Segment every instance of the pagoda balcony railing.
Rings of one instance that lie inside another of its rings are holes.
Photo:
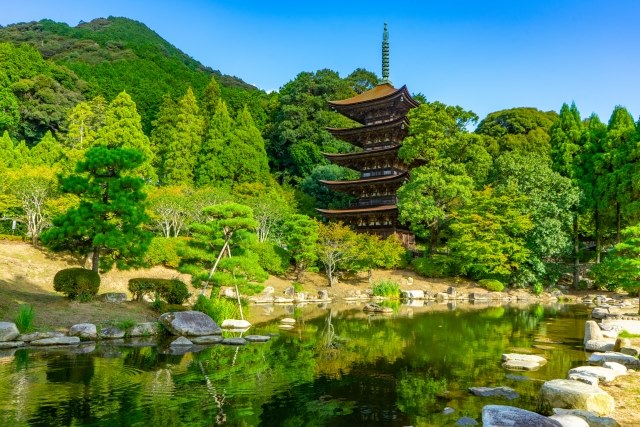
[[[398,175],[404,172],[400,170],[393,168],[386,168],[384,169],[378,169],[363,171],[361,177],[364,178],[368,178],[384,176]]]
[[[393,196],[387,197],[380,197],[364,199],[361,199],[355,202],[351,202],[349,205],[350,208],[359,207],[379,206],[386,205],[393,205],[397,203],[397,197]]]

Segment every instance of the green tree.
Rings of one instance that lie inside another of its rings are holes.
[[[136,105],[128,94],[124,90],[109,104],[106,113],[104,126],[100,129],[96,138],[95,143],[110,148],[128,148],[138,150],[143,156],[143,161],[135,172],[143,177],[146,181],[153,182],[157,182],[157,176],[153,166],[153,154],[148,137],[142,132],[141,118],[137,111]]]
[[[406,250],[396,236],[392,235],[384,239],[379,236],[364,233],[360,233],[356,235],[357,247],[357,256],[354,262],[355,270],[366,270],[368,274],[368,279],[370,286],[372,283],[372,272],[374,268],[382,268],[389,269],[398,266]]]
[[[622,232],[624,239],[621,243],[616,244],[601,264],[593,268],[592,273],[595,277],[597,282],[607,285],[619,286],[631,291],[637,291],[640,287],[640,224],[625,228]],[[639,315],[640,313],[640,304],[639,306]]]
[[[194,174],[196,163],[198,153],[202,144],[202,121],[193,92],[190,87],[184,97],[178,102],[174,139],[167,140],[163,141],[165,146],[163,163],[163,183],[168,184],[176,185],[183,184],[190,184],[194,182]]]
[[[77,103],[67,114],[68,130],[65,143],[68,148],[83,150],[93,145],[98,131],[104,124],[107,105],[103,97],[99,96],[90,101]]]
[[[171,155],[168,146],[171,141],[175,145],[177,138],[176,133],[177,129],[178,109],[177,104],[171,96],[167,94],[163,97],[163,101],[157,116],[153,123],[153,129],[151,133],[150,140],[151,148],[154,154],[154,162],[153,164],[156,169],[160,183],[166,182],[166,174],[164,164],[167,157]]]
[[[30,151],[29,163],[34,166],[53,166],[61,161],[63,157],[63,151],[61,145],[51,133],[49,130],[47,132],[39,143],[33,147]]]
[[[204,119],[204,130],[206,131],[209,123],[215,114],[219,101],[221,98],[221,90],[219,85],[214,76],[212,76],[202,95],[200,102],[200,110]]]
[[[332,286],[337,280],[336,273],[341,270],[349,266],[357,257],[357,236],[355,232],[348,227],[338,222],[334,222],[327,224],[319,224],[318,233],[318,242],[316,247],[318,258],[324,267],[329,286]]]
[[[12,167],[16,160],[16,155],[13,142],[9,135],[9,132],[5,130],[0,138],[0,163],[5,167]]]
[[[151,235],[142,228],[147,218],[145,212],[145,195],[142,190],[144,183],[142,179],[131,175],[143,162],[143,156],[136,150],[124,148],[112,148],[97,146],[89,149],[86,153],[85,160],[78,163],[75,174],[60,179],[61,192],[77,195],[80,199],[79,205],[70,209],[64,214],[53,219],[53,227],[45,231],[40,238],[44,244],[54,250],[67,250],[84,255],[92,254],[92,271],[107,271],[116,263],[119,269],[123,269],[141,264],[142,256],[151,239]]]
[[[294,214],[289,217],[284,225],[285,233],[284,232],[286,248],[294,261],[296,278],[299,281],[306,270],[315,263],[318,258],[316,251],[316,244],[318,240],[318,223],[306,215],[298,214]]]
[[[213,117],[210,121],[197,161],[196,172],[196,184],[199,186],[211,185],[226,180],[229,176],[229,171],[227,171],[222,163],[221,157],[224,150],[229,143],[231,134],[234,124],[224,101],[219,100]]]

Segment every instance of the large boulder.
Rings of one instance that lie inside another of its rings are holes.
[[[559,422],[533,412],[510,406],[496,405],[486,405],[482,411],[482,421],[484,427],[505,427],[509,426],[526,427],[563,427]]]
[[[0,342],[5,341],[12,341],[20,335],[19,331],[15,323],[9,322],[0,322]]]
[[[79,337],[80,339],[91,340],[95,340],[97,337],[97,329],[95,324],[87,323],[77,324],[72,326],[69,330],[69,336]]]
[[[572,380],[556,379],[544,383],[539,392],[539,411],[546,414],[551,414],[553,408],[580,409],[590,411],[600,415],[610,415],[614,410],[615,405],[614,400],[610,395],[598,387]]]
[[[100,339],[119,339],[124,338],[125,334],[125,331],[119,328],[113,326],[111,327],[107,327],[103,328],[100,330],[98,335]]]
[[[622,372],[607,368],[599,366],[581,366],[569,370],[568,374],[578,374],[596,377],[599,381],[606,382],[611,382],[617,377],[621,375],[625,375],[625,372]]]
[[[198,311],[186,311],[182,312],[170,312],[162,314],[158,320],[166,327],[168,331],[174,335],[193,336],[218,335],[222,335],[222,329],[207,315]]]
[[[519,397],[519,394],[511,388],[502,386],[500,387],[472,387],[468,389],[470,393],[476,396],[485,397],[493,397],[497,396],[505,398],[509,400],[515,399]]]

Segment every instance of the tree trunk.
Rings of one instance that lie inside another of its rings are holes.
[[[599,210],[597,206],[595,207],[594,214],[595,231],[596,249],[596,263],[599,264],[601,260],[601,253],[600,230],[600,223]]]
[[[372,270],[370,267],[368,270],[368,282],[371,287],[372,284]]]
[[[97,273],[99,270],[99,265],[100,247],[98,246],[94,246],[92,256],[92,271],[93,271]]]
[[[620,203],[616,201],[616,242],[618,245],[621,241],[621,222]]]
[[[574,216],[573,230],[574,234],[574,277],[573,279],[574,289],[578,289],[579,279],[580,276],[579,271],[580,267],[579,254],[579,234],[578,236],[579,222],[578,215],[577,212]]]

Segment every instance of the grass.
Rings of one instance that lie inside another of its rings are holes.
[[[618,335],[619,338],[640,338],[640,334],[634,334],[629,332],[625,330],[622,330]]]
[[[33,323],[35,316],[35,312],[32,306],[27,304],[21,304],[18,309],[18,313],[15,319],[15,323],[21,333],[28,333],[33,331],[34,327]]]
[[[400,298],[401,292],[400,285],[396,282],[389,280],[380,280],[373,284],[372,291],[373,296],[379,296],[389,298]]]

